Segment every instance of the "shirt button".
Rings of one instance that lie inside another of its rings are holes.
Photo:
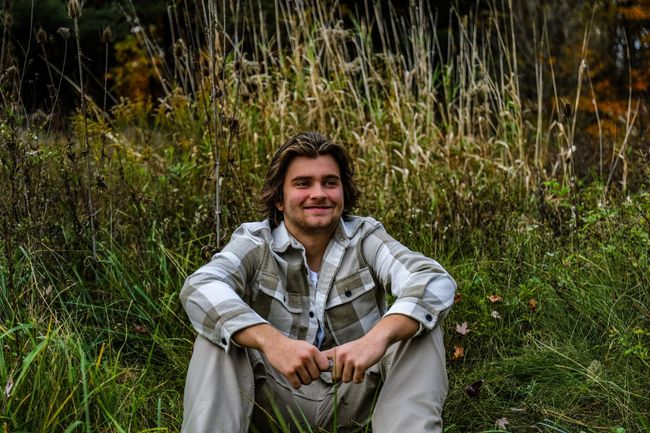
[[[431,314],[427,314],[425,317],[425,318],[427,321],[431,321],[432,319],[433,318]]]
[[[348,290],[345,292],[345,296],[347,297],[351,297],[352,293],[350,290]]]
[[[314,317],[314,314],[311,310],[309,313],[309,317],[312,318]]]

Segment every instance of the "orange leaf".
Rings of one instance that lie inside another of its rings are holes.
[[[538,302],[535,298],[531,298],[528,303],[529,309],[534,312],[535,311],[537,310],[538,306]]]
[[[461,346],[456,345],[455,348],[451,358],[453,362],[454,361],[458,360],[464,357],[464,348]]]
[[[502,297],[500,295],[494,294],[487,297],[490,301],[491,303],[495,303],[501,301],[502,299]]]
[[[454,296],[454,304],[459,303],[462,299],[462,295],[460,293],[456,293]]]

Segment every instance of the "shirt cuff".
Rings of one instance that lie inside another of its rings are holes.
[[[414,335],[420,335],[429,331],[435,327],[438,322],[438,312],[432,311],[418,303],[419,300],[414,298],[404,298],[396,300],[386,313],[385,316],[392,314],[401,314],[409,317],[415,320],[419,323],[419,331]]]
[[[269,322],[263,319],[255,312],[251,310],[251,312],[238,315],[237,317],[225,322],[221,327],[217,327],[214,337],[212,340],[216,345],[224,349],[228,353],[231,347],[231,346],[242,347],[233,340],[232,336],[238,332],[249,327],[261,324],[268,324]]]

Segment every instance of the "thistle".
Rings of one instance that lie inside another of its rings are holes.
[[[76,20],[80,18],[81,14],[81,6],[79,2],[79,0],[69,0],[67,4],[67,11],[68,15],[71,19]]]
[[[67,41],[69,39],[70,35],[70,29],[66,27],[59,27],[61,28],[57,29],[57,34],[59,34],[63,39]]]
[[[101,38],[102,43],[107,44],[112,41],[113,37],[112,31],[110,26],[105,26],[102,31]]]
[[[45,43],[47,40],[47,34],[45,30],[41,27],[40,27],[36,33],[36,39],[38,44],[41,45],[45,44]]]

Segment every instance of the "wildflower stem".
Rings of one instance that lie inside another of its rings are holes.
[[[95,213],[92,196],[92,181],[91,158],[91,151],[88,134],[86,98],[84,87],[82,60],[82,52],[80,44],[80,35],[78,21],[80,14],[80,10],[72,16],[74,25],[74,30],[77,47],[77,54],[79,74],[79,83],[81,98],[81,102],[80,106],[83,129],[83,135],[82,137],[85,150],[86,167],[87,175],[87,204],[88,208],[90,229],[92,248],[93,260],[97,261],[97,255],[95,225]],[[75,1],[71,0],[71,3]]]

